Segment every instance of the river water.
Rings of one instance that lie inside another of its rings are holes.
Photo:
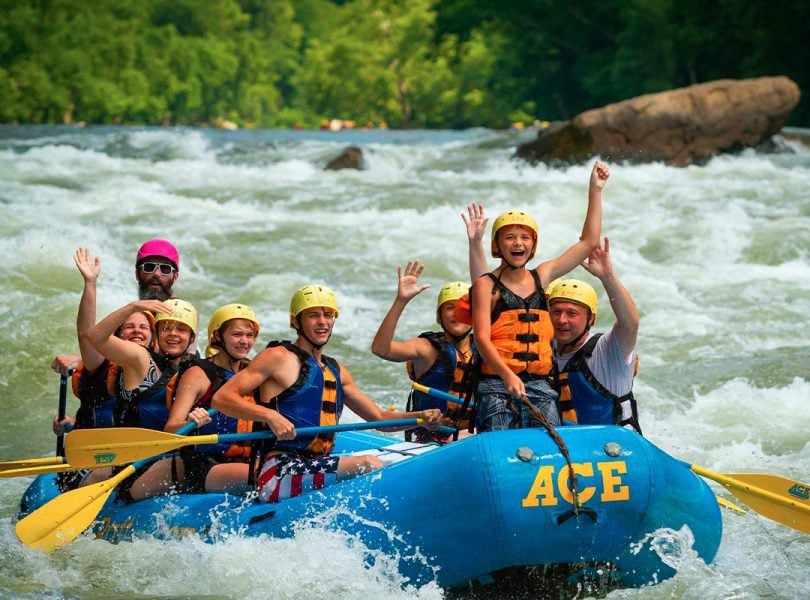
[[[434,287],[412,302],[399,324],[399,336],[410,336],[433,327],[435,292],[446,281],[466,278],[466,235],[459,215],[471,200],[483,203],[491,217],[511,207],[530,211],[540,223],[539,259],[555,256],[577,239],[584,215],[590,165],[563,168],[533,167],[511,160],[516,144],[532,135],[476,130],[461,132],[315,132],[172,129],[0,127],[0,327],[3,370],[0,374],[0,460],[49,455],[55,446],[49,420],[56,409],[59,383],[49,365],[56,352],[75,352],[75,314],[82,283],[72,261],[73,250],[84,245],[102,257],[98,312],[101,316],[136,296],[132,265],[138,244],[151,237],[169,237],[181,251],[181,275],[174,292],[198,306],[204,325],[214,308],[236,300],[254,306],[263,324],[259,342],[291,337],[286,310],[292,291],[309,282],[325,282],[337,293],[341,311],[328,352],[347,364],[361,387],[383,406],[403,406],[408,383],[403,367],[378,360],[369,351],[372,336],[396,292],[396,265],[417,257],[428,265],[423,278]],[[637,301],[642,317],[639,339],[640,368],[635,388],[645,435],[672,455],[719,472],[764,472],[810,481],[810,149],[793,140],[793,154],[724,156],[689,168],[614,165],[604,193],[604,234],[610,237],[615,269]],[[372,554],[355,541],[305,525],[293,540],[234,539],[213,547],[193,539],[171,542],[145,540],[114,546],[85,538],[50,556],[20,546],[12,532],[17,503],[30,478],[0,479],[0,598],[301,598],[442,598],[442,590],[432,583],[418,588],[403,581],[386,556]],[[724,537],[716,560],[707,566],[684,549],[677,577],[651,588],[613,591],[609,598],[800,598],[810,589],[810,537],[756,515],[724,512]],[[364,171],[323,171],[324,165],[349,143],[362,146],[367,166]],[[597,329],[609,328],[612,318],[604,294]]]

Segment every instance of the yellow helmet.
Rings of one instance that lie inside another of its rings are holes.
[[[177,298],[170,298],[164,302],[173,309],[171,313],[166,313],[160,312],[155,315],[155,325],[162,321],[174,321],[182,323],[186,325],[191,329],[195,339],[197,336],[199,317],[197,311],[191,303]]]
[[[534,235],[534,244],[529,259],[533,258],[536,252],[539,233],[539,229],[537,223],[533,217],[524,211],[512,210],[498,216],[493,223],[491,237],[491,253],[494,258],[502,258],[497,243],[497,234],[500,229],[509,225],[517,225],[525,227],[532,231]]]
[[[547,285],[544,291],[545,291],[545,295],[547,299],[547,301],[550,296],[550,295],[556,286],[563,281],[562,278],[557,278]]]
[[[550,305],[556,300],[570,301],[584,306],[589,308],[595,321],[598,307],[597,294],[594,288],[586,282],[574,279],[566,279],[564,280],[556,280],[548,286],[548,304]]]
[[[455,281],[446,284],[440,289],[437,300],[437,321],[439,325],[442,325],[439,313],[439,311],[444,303],[457,300],[465,295],[469,292],[469,284],[459,281]]]
[[[290,304],[290,319],[291,327],[296,328],[295,321],[296,317],[303,311],[308,308],[315,307],[322,307],[331,309],[334,313],[334,317],[337,318],[339,313],[336,297],[332,290],[325,286],[317,284],[310,284],[299,289],[293,294]]]
[[[254,311],[249,307],[242,304],[234,303],[220,307],[213,312],[210,318],[208,326],[208,348],[205,355],[210,356],[216,353],[217,345],[214,334],[221,329],[226,322],[235,319],[243,319],[249,321],[253,324],[254,333],[257,337],[261,328],[257,317]]]

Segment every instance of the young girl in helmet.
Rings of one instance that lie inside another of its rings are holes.
[[[235,419],[219,413],[212,418],[208,412],[213,395],[225,382],[248,365],[248,355],[252,350],[260,329],[259,321],[254,311],[246,305],[234,303],[223,306],[214,311],[208,323],[208,345],[205,359],[195,357],[183,363],[170,384],[167,399],[171,409],[164,431],[173,432],[194,421],[200,434],[222,434],[251,431],[252,422]],[[250,457],[250,444],[238,444],[197,445],[181,451],[182,465],[176,465],[183,490],[188,492],[239,491],[248,483],[248,461]]]
[[[478,350],[483,360],[476,396],[478,407],[477,425],[479,432],[541,425],[531,409],[525,405],[527,401],[552,424],[560,424],[556,391],[551,386],[552,362],[551,340],[553,335],[544,288],[548,283],[565,274],[584,261],[600,243],[602,213],[601,192],[609,176],[608,166],[598,160],[591,171],[587,212],[580,239],[557,258],[545,261],[532,270],[527,269],[527,264],[536,255],[539,233],[536,221],[526,212],[515,210],[501,214],[493,223],[491,249],[493,257],[500,259],[500,265],[493,271],[479,277],[487,268],[482,249],[476,254],[471,246],[471,272],[475,277],[471,294],[472,320]],[[481,211],[479,222],[486,222]],[[470,243],[476,236],[469,235]]]
[[[454,314],[456,301],[469,292],[469,285],[459,281],[448,283],[442,287],[437,298],[436,319],[443,332],[426,332],[403,342],[395,342],[393,338],[399,318],[408,302],[430,286],[417,282],[425,266],[417,260],[408,262],[404,272],[398,267],[398,286],[396,298],[379,327],[372,344],[372,352],[379,357],[392,362],[407,362],[408,375],[414,381],[428,387],[459,396],[463,377],[472,355],[471,326],[457,320]],[[465,430],[469,423],[460,418],[461,403],[453,404],[420,391],[413,390],[409,396],[406,411],[437,408],[447,417],[451,412],[458,418],[446,418],[445,424]],[[404,434],[409,441],[413,435],[419,442],[436,441],[442,443],[448,442],[451,436],[419,427]]]

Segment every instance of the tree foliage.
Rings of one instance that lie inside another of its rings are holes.
[[[721,78],[788,75],[803,88],[810,84],[810,0],[776,3],[759,0],[579,0],[575,2],[556,0],[297,0],[49,0],[0,0],[0,123],[64,123],[198,124],[224,119],[252,127],[316,126],[324,119],[336,118],[397,127],[505,127],[515,121],[566,119],[584,110],[638,95]],[[810,101],[802,102],[791,117],[793,124],[810,124]]]

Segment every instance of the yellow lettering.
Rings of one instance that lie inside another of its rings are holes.
[[[187,537],[196,534],[196,529],[191,527],[172,526],[170,529],[171,535],[172,537],[177,539]]]
[[[569,485],[569,474],[570,470],[567,464],[561,470],[559,474],[557,483],[560,494],[564,500],[573,505],[574,501],[573,494]],[[572,463],[573,471],[575,475],[585,477],[592,477],[594,473],[592,463]],[[590,486],[582,488],[577,484],[580,505],[583,504],[594,496],[596,489],[594,486]]]
[[[107,539],[107,534],[109,530],[110,522],[110,517],[105,517],[100,523],[97,527],[96,532],[96,539]]]
[[[135,521],[130,517],[125,522],[117,523],[113,522],[109,517],[105,517],[97,527],[96,532],[96,537],[113,543],[118,543],[124,539],[127,532],[132,530]]]
[[[602,474],[603,492],[600,498],[602,502],[619,501],[625,501],[629,500],[629,486],[622,485],[622,479],[620,475],[627,473],[627,467],[625,461],[597,462],[597,467]]]
[[[550,465],[546,465],[539,468],[533,483],[527,495],[522,501],[522,507],[536,507],[542,504],[542,506],[555,506],[559,503],[554,494],[553,481],[554,467]],[[539,500],[542,495],[542,501]]]
[[[582,485],[582,478],[595,478],[594,462],[566,464],[556,474],[554,465],[546,465],[539,467],[528,494],[522,500],[523,508],[557,506],[560,498],[571,504],[575,503],[569,482],[569,473],[573,470],[574,475],[578,477],[577,484],[580,505],[594,498],[599,490],[599,485]],[[599,497],[601,502],[629,501],[630,496],[629,486],[624,484],[622,476],[627,473],[626,461],[608,461],[595,463],[601,477],[602,492]]]

